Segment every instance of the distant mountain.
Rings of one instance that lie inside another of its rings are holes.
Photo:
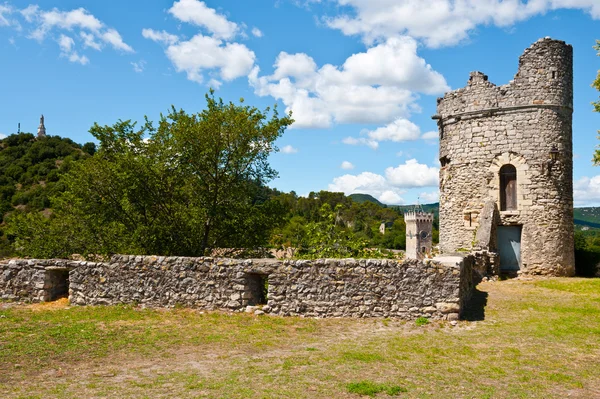
[[[574,221],[576,225],[589,227],[596,228],[600,228],[600,207],[585,207],[581,208],[574,208]]]
[[[358,204],[365,202],[371,202],[383,207],[385,206],[385,205],[372,196],[368,194],[352,194],[347,197],[351,198],[354,202],[360,203]]]
[[[439,216],[439,203],[434,203],[430,204],[423,204],[418,207],[422,207],[423,211],[430,213],[434,213],[436,218],[440,217]],[[391,207],[398,210],[401,212],[404,212],[414,210],[416,205],[397,205]]]

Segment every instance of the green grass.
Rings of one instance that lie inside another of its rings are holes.
[[[0,304],[0,345],[0,398],[7,398],[266,398],[348,398],[397,396],[404,398],[600,398],[600,378],[597,368],[600,357],[600,279],[546,279],[528,282],[512,280],[483,283],[477,287],[488,298],[483,320],[471,322],[461,321],[457,326],[431,321],[426,326],[390,319],[327,319],[287,318],[186,310],[151,310],[124,306],[110,307],[19,306]]]
[[[387,395],[394,396],[404,392],[407,392],[406,388],[401,387],[401,386],[385,384],[377,383],[369,381],[362,381],[360,382],[347,384],[347,391],[351,393],[373,397],[380,393],[385,392]]]

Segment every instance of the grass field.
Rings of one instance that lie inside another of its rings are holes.
[[[474,321],[461,321],[455,328],[448,323],[418,323],[383,319],[337,319],[319,320],[184,310],[146,310],[128,307],[69,307],[66,302],[27,306],[0,303],[0,398],[362,398],[600,398],[600,279],[551,279],[532,281],[513,280],[480,284],[476,295],[477,303],[467,316]]]

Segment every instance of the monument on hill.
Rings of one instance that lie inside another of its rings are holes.
[[[40,138],[45,137],[46,135],[46,129],[44,123],[44,115],[42,114],[40,118],[40,124],[38,128],[37,137]]]

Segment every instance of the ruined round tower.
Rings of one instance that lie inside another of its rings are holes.
[[[445,253],[461,250],[481,249],[499,253],[501,271],[562,276],[574,274],[572,153],[573,71],[572,47],[564,42],[547,38],[538,40],[520,56],[518,71],[513,81],[506,85],[496,87],[482,72],[472,72],[466,87],[448,93],[438,100],[437,114],[433,117],[438,121],[440,139],[440,250]]]

